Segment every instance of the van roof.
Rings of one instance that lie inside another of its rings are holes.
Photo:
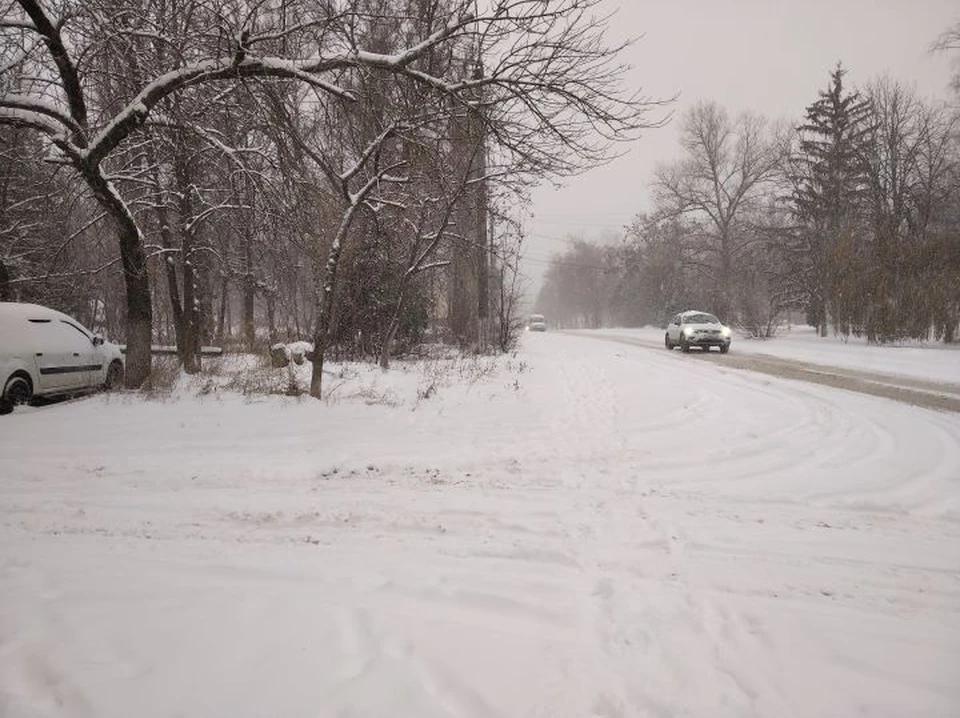
[[[50,308],[35,304],[14,302],[0,302],[0,317],[16,319],[60,319],[69,321],[75,323],[69,316],[58,311]]]

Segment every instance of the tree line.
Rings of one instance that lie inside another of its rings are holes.
[[[324,358],[330,351],[389,362],[391,356],[434,332],[465,347],[487,340],[507,347],[518,325],[516,272],[526,194],[533,182],[585,170],[610,158],[613,145],[656,123],[657,102],[622,85],[621,45],[608,45],[598,0],[214,0],[4,0],[0,17],[0,299],[36,300],[63,310],[127,343],[127,386],[139,387],[151,381],[151,342],[174,342],[187,372],[200,371],[200,345],[213,341],[246,346],[282,338],[310,338],[314,343],[312,395],[321,394]]]
[[[860,88],[848,88],[845,70],[838,64],[799,122],[776,125],[753,113],[732,117],[715,102],[703,101],[690,108],[681,119],[680,159],[657,169],[653,182],[653,210],[634,218],[617,247],[602,248],[580,240],[552,261],[536,305],[565,326],[661,325],[679,309],[700,306],[753,336],[772,336],[787,316],[800,314],[824,336],[830,331],[882,343],[908,339],[956,341],[960,325],[960,113],[956,104],[928,102],[903,85],[885,77]],[[960,26],[941,37],[940,48],[956,47]]]

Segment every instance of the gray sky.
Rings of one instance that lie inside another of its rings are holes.
[[[697,100],[715,100],[733,114],[746,110],[762,113],[771,119],[798,120],[829,79],[828,74],[839,59],[845,65],[849,85],[862,85],[884,74],[914,87],[921,96],[946,99],[951,59],[927,53],[936,36],[960,19],[958,0],[606,0],[611,10],[620,7],[611,25],[611,38],[642,37],[623,59],[632,67],[626,83],[650,96],[666,98],[680,94],[673,108],[675,118]],[[592,240],[617,231],[636,214],[649,208],[649,185],[656,164],[673,160],[679,155],[676,119],[665,128],[647,131],[637,142],[625,147],[629,153],[612,163],[565,182],[565,188],[542,187],[533,194],[533,217],[527,222],[528,240],[524,273],[532,279],[530,300],[535,298],[547,257],[568,247],[565,238],[572,233]]]

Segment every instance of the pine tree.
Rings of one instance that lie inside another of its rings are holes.
[[[818,99],[806,108],[806,120],[798,129],[800,136],[799,151],[792,162],[793,184],[792,208],[798,221],[801,270],[806,279],[807,308],[810,321],[819,327],[821,336],[826,336],[828,312],[844,326],[850,318],[844,304],[855,298],[843,295],[844,278],[857,251],[856,240],[867,181],[864,163],[865,151],[870,135],[871,110],[869,103],[856,92],[846,92],[843,83],[845,72],[838,62],[827,88],[820,91]]]

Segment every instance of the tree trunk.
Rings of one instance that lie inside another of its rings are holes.
[[[384,370],[389,369],[389,364],[393,343],[400,324],[399,311],[399,307],[391,319],[382,344],[379,365]]]
[[[394,320],[389,326],[385,335],[381,349],[379,365],[384,370],[389,369],[389,364],[394,338],[398,328],[398,322]]]
[[[196,274],[193,264],[193,243],[191,233],[186,231],[183,238],[183,252],[185,258],[183,264],[183,295],[184,299],[183,346],[179,349],[184,369],[187,374],[196,374],[200,372],[200,328],[196,280]]]
[[[266,304],[268,325],[269,339],[271,345],[276,341],[277,334],[276,327],[276,318],[275,314],[276,304],[276,293],[272,291],[268,291],[266,295]]]
[[[388,368],[394,340],[399,329],[404,302],[406,295],[406,288],[411,276],[409,271],[402,276],[398,290],[398,297],[385,334],[382,345],[379,364],[382,369],[387,370]]]
[[[182,311],[182,344],[178,344],[178,353],[185,372],[192,375],[200,373],[200,334],[199,299],[197,291],[197,272],[194,264],[196,260],[194,251],[195,243],[194,227],[190,224],[194,219],[193,194],[195,190],[191,159],[183,155],[190,146],[178,148],[178,154],[175,160],[175,173],[179,198],[180,238],[182,265],[183,304]]]
[[[248,350],[253,350],[256,338],[255,313],[255,285],[252,276],[248,275],[245,279],[243,301],[243,333],[246,346]]]
[[[13,299],[10,283],[10,277],[6,266],[2,259],[0,259],[0,301],[12,301]]]
[[[300,308],[297,300],[298,294],[297,287],[299,283],[299,277],[297,277],[293,284],[293,290],[290,294],[293,312],[292,313],[294,321],[295,335],[297,340],[302,339],[302,334],[300,318]]]
[[[138,226],[126,204],[103,174],[99,167],[93,168],[79,166],[80,171],[93,191],[95,199],[110,217],[117,228],[127,300],[125,386],[132,389],[139,388],[149,383],[152,367],[151,347],[152,333],[152,301],[143,240]]]
[[[126,335],[127,342],[125,378],[125,385],[129,388],[139,388],[149,384],[152,368],[151,342],[152,338],[152,303],[149,280],[141,236],[135,224],[130,228],[125,228],[121,233],[121,255],[124,271],[127,302],[127,312]]]
[[[166,255],[164,262],[171,308],[175,345],[179,348],[184,346],[183,325],[183,312],[179,292],[179,283],[175,263],[171,255]]]
[[[334,309],[333,303],[339,262],[342,250],[343,238],[350,223],[355,208],[350,208],[339,232],[331,247],[327,261],[322,270],[315,268],[316,281],[323,281],[317,289],[318,303],[317,325],[314,340],[314,350],[310,358],[313,365],[311,380],[310,396],[318,399],[322,397],[322,372],[329,331],[333,321]]]
[[[211,266],[203,259],[209,255],[203,255],[199,264],[194,266],[197,277],[198,313],[198,353],[204,344],[212,344],[215,336],[214,311],[214,293]]]
[[[224,274],[221,281],[221,289],[219,313],[216,335],[218,342],[222,343],[227,335],[225,331],[226,325],[227,308],[229,299],[228,275]]]
[[[256,337],[255,314],[255,296],[256,284],[254,276],[253,261],[250,232],[248,228],[244,236],[244,262],[245,268],[243,282],[243,335],[247,350],[253,350]]]
[[[179,352],[184,345],[183,308],[181,301],[179,283],[175,261],[173,257],[174,243],[170,227],[167,209],[161,200],[157,202],[156,209],[160,230],[162,245],[167,252],[163,255],[163,263],[166,277],[174,330],[175,342]],[[155,163],[152,170],[155,191],[161,196],[161,188]]]
[[[332,293],[327,294],[326,289],[322,289],[319,294],[320,298],[317,309],[317,324],[314,335],[314,348],[309,358],[312,364],[310,395],[319,400],[322,396],[322,376],[327,337],[330,320],[330,301]]]

